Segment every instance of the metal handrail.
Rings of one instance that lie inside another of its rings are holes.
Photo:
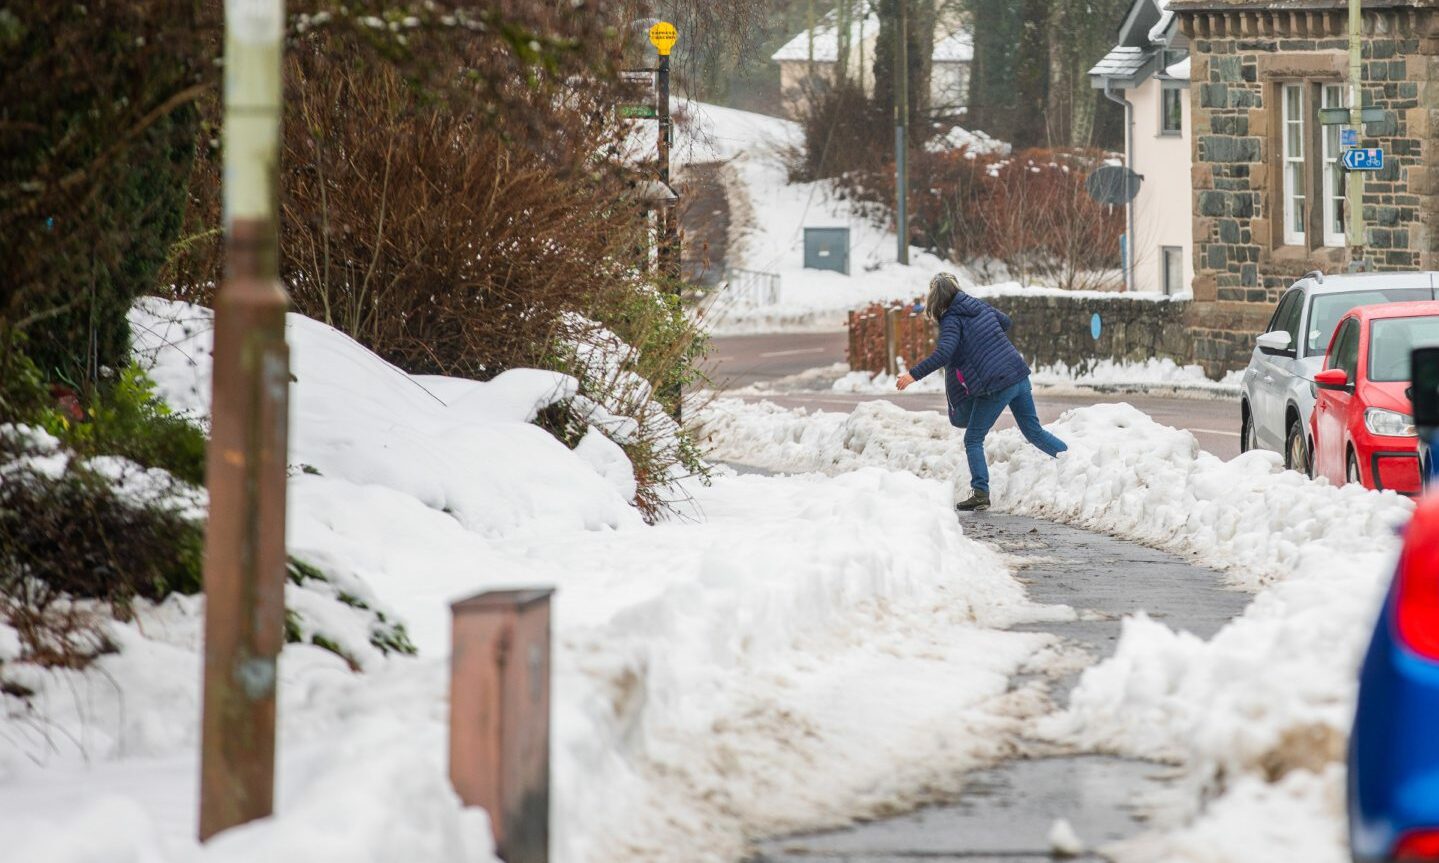
[[[776,273],[731,267],[725,270],[725,291],[734,302],[757,306],[777,304],[780,296],[781,276]]]

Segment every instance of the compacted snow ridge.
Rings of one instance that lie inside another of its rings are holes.
[[[1046,707],[1037,685],[1010,689],[1010,676],[1055,652],[1051,636],[1006,630],[1019,623],[1072,618],[1072,609],[1033,605],[996,552],[967,538],[952,515],[948,484],[879,466],[837,476],[741,477],[721,467],[711,486],[692,485],[697,517],[647,527],[631,504],[633,469],[609,437],[626,431],[604,413],[574,451],[529,422],[544,405],[575,396],[574,380],[547,372],[516,369],[487,382],[405,375],[331,328],[294,314],[286,322],[292,362],[288,545],[291,553],[408,628],[418,656],[365,654],[359,672],[335,654],[307,644],[289,645],[281,655],[277,815],[225,834],[202,848],[194,841],[203,597],[176,597],[108,627],[119,650],[82,671],[46,671],[25,665],[10,633],[0,631],[3,674],[23,676],[37,698],[0,697],[0,821],[15,859],[48,861],[472,861],[494,859],[486,813],[462,807],[446,776],[449,602],[490,588],[554,585],[553,848],[557,862],[656,861],[734,863],[749,837],[831,824],[920,802],[952,788],[966,769],[1004,757],[1014,733]],[[206,309],[146,298],[132,311],[136,356],[170,406],[203,421],[208,409],[212,316]],[[353,608],[321,605],[335,592],[326,587],[305,608],[335,627],[364,624]]]
[[[1066,708],[1039,721],[1034,733],[1089,750],[1166,760],[1188,765],[1197,820],[1185,832],[1147,839],[1167,844],[1132,859],[1253,860],[1291,859],[1286,843],[1298,834],[1323,851],[1303,859],[1341,859],[1342,789],[1336,777],[1352,715],[1356,670],[1398,549],[1397,531],[1413,510],[1409,499],[1352,486],[1336,487],[1283,470],[1279,455],[1255,451],[1225,462],[1201,450],[1191,433],[1161,426],[1128,404],[1112,404],[1073,410],[1049,427],[1072,447],[1056,461],[1031,448],[1014,429],[994,434],[988,447],[993,492],[999,508],[1104,531],[1179,553],[1225,571],[1235,587],[1257,593],[1246,612],[1207,642],[1142,615],[1126,619],[1116,655],[1085,671]],[[959,494],[969,482],[959,433],[938,413],[911,413],[886,402],[861,403],[852,414],[812,414],[725,398],[712,404],[702,422],[719,457],[771,469],[835,474],[880,464],[952,482]],[[1239,836],[1253,841],[1245,853],[1205,853],[1205,842],[1226,833],[1225,849],[1240,848]],[[1290,816],[1324,822],[1313,831],[1295,824]],[[1200,812],[1202,799],[1219,797]]]
[[[1198,365],[1181,366],[1169,359],[1152,358],[1142,363],[1101,360],[1088,367],[1042,366],[1035,369],[1031,379],[1035,387],[1050,390],[1074,390],[1169,391],[1224,397],[1238,395],[1242,372],[1231,373],[1219,381],[1210,380]],[[829,392],[869,395],[893,395],[896,391],[896,376],[851,369],[844,363],[836,363],[770,381],[764,381],[725,392],[730,395],[760,396],[796,392]],[[906,393],[944,393],[943,375],[933,374],[913,384]],[[924,357],[899,357],[901,371]]]

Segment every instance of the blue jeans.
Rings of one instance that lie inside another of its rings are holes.
[[[1024,437],[1037,448],[1053,457],[1068,449],[1066,444],[1041,426],[1034,403],[1029,378],[1026,377],[1017,383],[999,392],[973,397],[971,411],[964,439],[966,454],[971,474],[971,485],[974,490],[984,492],[989,491],[989,477],[984,450],[984,440],[1004,409],[1008,407]]]

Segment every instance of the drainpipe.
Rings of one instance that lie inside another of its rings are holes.
[[[1134,169],[1134,115],[1133,106],[1127,98],[1117,96],[1112,90],[1112,79],[1105,78],[1104,93],[1107,99],[1124,106],[1126,121],[1126,167],[1132,173],[1137,173]],[[1131,292],[1134,288],[1134,265],[1136,257],[1135,228],[1135,217],[1132,197],[1126,204],[1128,226],[1127,231],[1125,270],[1125,289]]]

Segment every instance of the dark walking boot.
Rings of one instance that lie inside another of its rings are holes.
[[[990,506],[990,498],[988,492],[976,490],[974,490],[968,499],[955,505],[956,510],[960,512],[987,511]]]

